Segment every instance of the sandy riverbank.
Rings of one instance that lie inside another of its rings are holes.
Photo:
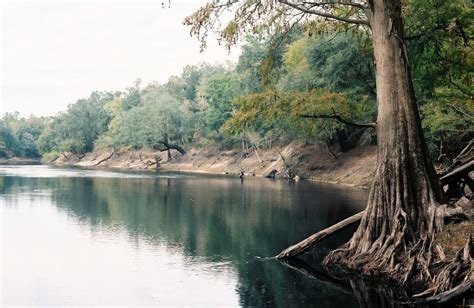
[[[258,176],[262,177],[268,175],[272,170],[276,170],[276,177],[284,177],[288,166],[295,174],[304,179],[356,186],[368,186],[374,173],[376,161],[376,148],[372,146],[356,148],[348,152],[337,154],[337,159],[332,156],[325,148],[317,146],[306,146],[302,144],[293,143],[282,148],[256,151],[205,149],[190,149],[186,155],[182,155],[174,151],[172,153],[173,158],[170,162],[166,162],[166,153],[152,150],[115,151],[107,150],[80,155],[64,153],[52,163],[56,164],[73,165],[88,167],[103,167],[127,169],[155,169],[167,171],[182,171],[221,174],[238,174],[242,171],[248,176]],[[157,156],[161,163],[156,163]]]

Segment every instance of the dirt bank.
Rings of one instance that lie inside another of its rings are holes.
[[[376,156],[376,150],[374,146],[362,147],[343,153],[337,154],[337,159],[332,156],[326,149],[318,146],[306,146],[302,144],[294,143],[282,148],[256,151],[229,150],[223,151],[216,149],[190,149],[188,153],[183,156],[173,150],[172,154],[173,158],[171,162],[166,162],[166,152],[148,150],[115,152],[111,150],[107,150],[81,155],[63,154],[52,163],[57,164],[69,164],[87,167],[104,167],[130,169],[156,169],[168,171],[186,171],[221,174],[238,174],[242,171],[248,176],[267,176],[272,170],[276,170],[276,177],[285,177],[289,168],[293,173],[303,179],[306,179],[359,186],[368,186],[375,170]],[[156,164],[157,156],[161,163]]]

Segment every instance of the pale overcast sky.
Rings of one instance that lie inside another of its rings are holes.
[[[207,1],[203,0],[171,0],[171,8],[168,8],[168,1],[161,0],[144,2],[136,1],[91,0],[73,1],[62,0],[41,1],[2,1],[2,45],[2,71],[0,116],[6,112],[19,111],[24,117],[33,114],[39,116],[55,114],[66,109],[67,105],[87,96],[94,90],[123,90],[139,77],[146,84],[152,81],[165,82],[170,76],[179,74],[184,66],[205,61],[212,63],[230,60],[236,63],[240,50],[234,48],[231,54],[214,40],[210,40],[207,51],[200,53],[198,40],[189,36],[189,29],[182,24],[184,18]],[[166,8],[161,8],[164,1]]]

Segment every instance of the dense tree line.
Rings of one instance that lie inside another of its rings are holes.
[[[37,146],[37,140],[47,126],[47,118],[39,118],[32,116],[28,118],[24,118],[19,115],[19,113],[7,113],[0,120],[0,158],[16,156],[21,157],[39,157],[40,155]]]
[[[275,144],[285,144],[296,138],[305,142],[340,146],[343,151],[352,147],[364,136],[366,143],[377,141],[373,130],[349,126],[334,120],[336,116],[352,122],[373,123],[376,117],[374,63],[371,38],[362,28],[341,28],[317,23],[294,28],[276,35],[248,35],[242,48],[242,53],[237,64],[215,65],[204,64],[185,67],[181,75],[171,77],[167,83],[142,85],[139,80],[127,89],[115,92],[94,92],[88,97],[70,105],[67,110],[49,119],[32,117],[25,119],[15,114],[7,114],[0,121],[0,150],[3,155],[31,156],[44,155],[50,160],[63,152],[83,153],[102,148],[129,149],[151,148],[162,149],[165,143],[173,143],[185,148],[190,146],[235,147],[242,145],[271,146]],[[449,161],[473,136],[473,111],[471,79],[473,67],[471,42],[472,24],[468,23],[469,11],[463,1],[442,2],[433,0],[428,4],[413,0],[407,7],[406,27],[409,57],[413,71],[413,78],[429,148],[433,158]],[[434,3],[439,9],[435,11],[426,9]],[[319,120],[303,116],[323,115]]]

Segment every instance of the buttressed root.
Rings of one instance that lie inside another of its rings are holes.
[[[381,276],[402,286],[408,286],[417,292],[416,297],[432,296],[450,290],[466,281],[473,280],[474,273],[473,250],[473,246],[471,222],[463,222],[467,226],[467,240],[463,241],[464,245],[453,256],[445,252],[442,245],[437,244],[436,237],[443,235],[441,226],[453,221],[468,220],[461,207],[451,207],[444,204],[436,208],[434,218],[432,222],[436,231],[419,236],[417,241],[409,242],[406,237],[407,227],[402,223],[397,224],[390,234],[382,234],[372,243],[367,251],[359,251],[348,243],[339,249],[332,252],[325,258],[324,263],[328,267],[341,266],[353,271],[360,272],[367,276]],[[453,235],[466,239],[466,233],[458,233]]]

